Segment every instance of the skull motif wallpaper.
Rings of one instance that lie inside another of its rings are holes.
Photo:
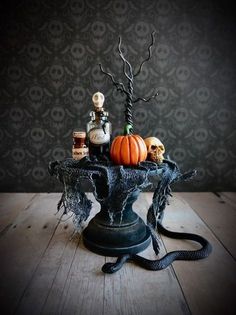
[[[115,80],[123,80],[123,66],[117,50],[118,36],[122,37],[122,52],[135,69],[148,55],[147,47],[150,43],[150,34],[155,31],[155,42],[152,49],[152,57],[145,65],[135,81],[135,97],[149,97],[158,91],[158,96],[148,103],[136,102],[133,107],[134,131],[148,141],[149,159],[161,162],[166,156],[176,162],[183,171],[197,169],[197,175],[191,182],[178,184],[173,188],[178,191],[234,191],[236,187],[236,114],[235,110],[236,102],[236,24],[231,4],[227,1],[201,0],[67,0],[39,1],[26,0],[0,2],[0,156],[0,191],[62,191],[58,182],[49,176],[47,169],[49,161],[71,157],[72,133],[75,128],[85,129],[93,106],[92,95],[98,91],[105,95],[105,101],[98,93],[95,101],[98,106],[103,105],[109,113],[114,137],[123,132],[125,95],[116,91],[109,78],[99,70],[100,62],[108,72],[115,74]]]

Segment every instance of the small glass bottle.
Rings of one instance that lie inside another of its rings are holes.
[[[109,158],[110,143],[111,139],[112,128],[111,123],[108,119],[108,112],[104,110],[103,104],[105,99],[103,93],[98,92],[93,95],[92,100],[94,104],[94,111],[90,111],[90,116],[91,120],[87,124],[87,131],[89,147],[89,155],[98,157],[96,158],[101,158],[105,157]]]
[[[86,144],[86,132],[84,131],[74,131],[73,134],[73,140],[72,155],[73,159],[77,160],[81,160],[84,157],[89,155],[89,149]]]

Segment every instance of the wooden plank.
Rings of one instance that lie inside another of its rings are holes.
[[[35,315],[40,314],[48,295],[51,288],[56,277],[62,262],[64,254],[73,255],[73,251],[70,240],[73,234],[74,230],[74,225],[71,219],[66,222],[61,222],[58,226],[55,233],[52,238],[45,252],[41,258],[37,267],[29,283],[26,288],[19,304],[17,310],[16,314],[33,314]],[[72,242],[74,247],[76,249],[78,240],[73,242]],[[71,250],[71,252],[68,252],[68,246]],[[34,307],[37,305],[37,308]]]
[[[148,271],[132,263],[127,263],[122,269],[115,274],[110,275],[106,274],[105,277],[105,289],[104,314],[144,314],[150,314],[190,314],[189,310],[177,280],[174,274],[172,267],[159,271]],[[141,194],[139,199],[136,202],[133,207],[145,221],[148,207],[144,194]],[[157,259],[151,245],[150,244],[149,248],[139,254],[149,259]],[[164,248],[161,243],[161,249],[160,256],[164,256],[165,252]],[[115,259],[107,257],[106,261],[112,261]]]
[[[56,205],[59,198],[59,194],[37,194],[32,204],[23,211],[21,211],[15,220],[13,225],[8,231],[4,237],[0,239],[0,268],[1,272],[0,277],[0,297],[1,295],[0,308],[4,314],[10,314],[14,313],[19,303],[23,296],[26,289],[32,278],[41,258],[46,250],[52,236],[55,232],[58,222],[58,216],[54,215],[56,211]]]
[[[171,230],[176,231],[184,231],[199,234],[209,240],[213,247],[213,252],[208,258],[198,261],[177,261],[173,263],[173,267],[180,283],[192,314],[194,315],[225,314],[235,314],[236,309],[235,306],[236,279],[236,265],[234,260],[210,230],[189,205],[183,199],[179,194],[174,194],[174,198],[171,199],[171,204],[166,209],[163,224]],[[174,240],[169,238],[163,237],[164,243],[168,251],[180,249],[196,249],[198,246],[189,241]],[[198,194],[198,198],[201,199],[202,194]],[[149,201],[152,197],[147,194]]]
[[[26,208],[36,195],[35,193],[0,193],[0,237],[4,236],[5,234],[8,230],[13,224],[13,222],[19,213]]]
[[[228,204],[233,208],[236,210],[236,192],[220,192],[219,194],[222,200]]]
[[[76,234],[73,238],[67,241],[65,248],[61,257],[60,265],[56,273],[52,283],[50,289],[47,293],[47,296],[42,307],[41,313],[50,315],[55,314],[60,314],[64,299],[65,299],[66,292],[65,288],[68,280],[68,276],[70,272],[74,260],[78,245],[81,240],[80,235]]]
[[[25,314],[29,313],[40,314],[125,314],[173,314],[190,314],[185,298],[186,297],[193,314],[232,314],[236,311],[232,301],[235,290],[235,265],[232,258],[225,250],[221,244],[190,207],[181,198],[172,200],[171,206],[167,209],[165,219],[167,225],[174,230],[185,230],[201,234],[210,240],[214,247],[214,251],[210,257],[204,260],[196,262],[175,262],[172,267],[157,272],[147,271],[131,263],[124,266],[118,273],[111,275],[104,275],[100,270],[105,258],[89,252],[78,240],[70,241],[69,237],[74,227],[68,220],[68,228],[64,229],[65,223],[61,224],[57,227],[56,205],[61,194],[41,194],[36,196],[35,201],[30,207],[19,213],[14,222],[15,229],[12,225],[0,240],[0,263],[1,273],[0,278],[1,302],[0,309],[5,314]],[[172,240],[163,238],[168,251],[178,248],[193,248],[192,243]],[[148,206],[141,198],[133,207],[144,216]],[[156,258],[150,246],[146,251],[142,253],[145,257]],[[161,246],[161,255],[165,253],[165,247]],[[151,194],[147,194],[150,203]],[[93,209],[98,211],[98,204]],[[178,277],[178,282],[174,274],[176,273]],[[105,261],[111,261],[109,257]]]
[[[82,242],[79,242],[79,245],[73,255],[71,256],[69,269],[65,266],[68,261],[67,257],[63,255],[63,260],[59,271],[54,282],[42,312],[42,314],[69,314],[67,315],[76,314],[103,314],[104,286],[104,275],[101,270],[102,265],[105,263],[105,257],[94,254],[85,248]],[[92,216],[97,212],[99,207],[98,203],[94,202]]]
[[[188,203],[209,227],[217,237],[221,241],[235,259],[236,257],[236,244],[235,240],[236,236],[236,232],[235,228],[236,222],[236,212],[234,208],[230,205],[226,203],[222,203],[222,200],[213,193],[180,193],[175,195],[179,198],[183,198],[182,200]]]
[[[30,282],[22,298],[17,310],[17,314],[54,314],[58,314],[63,302],[63,295],[66,281],[76,254],[80,240],[80,236],[78,233],[74,234],[74,224],[71,217],[68,221],[64,217],[62,219],[67,221],[65,223],[61,222],[51,240]],[[97,204],[91,211],[90,219],[98,210]],[[89,193],[89,198],[95,203],[94,197]],[[37,305],[37,309],[35,309],[35,305]]]
[[[76,252],[74,260],[69,273],[68,277],[61,300],[60,309],[59,307],[60,314],[102,314],[103,310],[104,288],[104,275],[101,270],[102,265],[105,263],[105,257],[94,254],[86,249],[84,247],[82,242],[81,242]]]

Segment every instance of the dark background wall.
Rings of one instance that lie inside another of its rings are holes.
[[[68,1],[18,1],[1,2],[0,81],[0,152],[1,156],[0,175],[0,190],[5,191],[44,191],[61,190],[60,186],[48,176],[47,165],[50,160],[61,159],[71,155],[72,131],[75,127],[84,128],[89,118],[92,94],[99,90],[106,95],[106,108],[110,113],[114,135],[122,132],[124,121],[123,96],[116,92],[108,78],[101,74],[97,64],[101,61],[104,67],[115,74],[117,79],[123,80],[121,62],[117,54],[118,35],[122,36],[124,53],[129,61],[136,67],[147,55],[147,48],[150,42],[150,33],[154,30],[158,31],[151,61],[147,63],[135,83],[136,96],[146,97],[159,90],[159,97],[149,103],[136,103],[134,110],[135,131],[145,137],[153,135],[159,137],[165,145],[167,154],[178,163],[182,170],[197,168],[198,176],[193,182],[176,186],[178,190],[215,191],[236,189],[236,177],[235,160],[236,152],[235,129],[235,119],[236,83],[235,79],[236,51],[235,36],[236,30],[232,5],[226,1],[193,1],[189,0],[169,1],[165,0],[95,1],[72,0]]]

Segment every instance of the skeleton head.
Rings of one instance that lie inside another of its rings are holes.
[[[145,139],[144,140],[147,147],[148,154],[147,159],[151,161],[153,161],[157,163],[162,163],[163,159],[164,159],[163,155],[165,151],[165,148],[161,141],[158,138],[154,137],[149,137]]]
[[[49,24],[48,26],[49,30],[50,33],[53,38],[57,38],[60,37],[60,36],[63,32],[63,25],[61,21],[56,20],[52,20]]]
[[[140,37],[145,38],[149,33],[149,24],[145,23],[146,22],[139,21],[135,26],[135,31],[136,33],[139,37],[140,39]]]
[[[102,38],[102,37],[106,31],[106,27],[105,23],[104,23],[100,21],[95,21],[92,25],[92,32],[95,38],[95,39],[99,39]]]
[[[70,3],[70,8],[73,14],[78,15],[79,15],[83,14],[84,8],[85,7],[84,2],[83,0],[78,1],[76,0],[71,0]]]
[[[92,100],[96,109],[99,110],[103,107],[103,104],[105,99],[104,95],[100,92],[97,92],[93,95]]]
[[[57,82],[61,80],[64,74],[64,68],[60,65],[52,65],[49,71],[50,77],[51,75],[52,80]]]
[[[11,81],[19,81],[21,79],[22,75],[22,71],[20,67],[15,65],[11,66],[10,66],[7,71],[8,71],[8,76]]]
[[[42,48],[40,44],[36,43],[30,43],[28,47],[27,48],[27,52],[31,60],[36,60],[41,57],[42,52]]]
[[[32,171],[32,175],[35,180],[39,182],[43,180],[44,180],[47,175],[45,169],[42,167],[34,167]]]

